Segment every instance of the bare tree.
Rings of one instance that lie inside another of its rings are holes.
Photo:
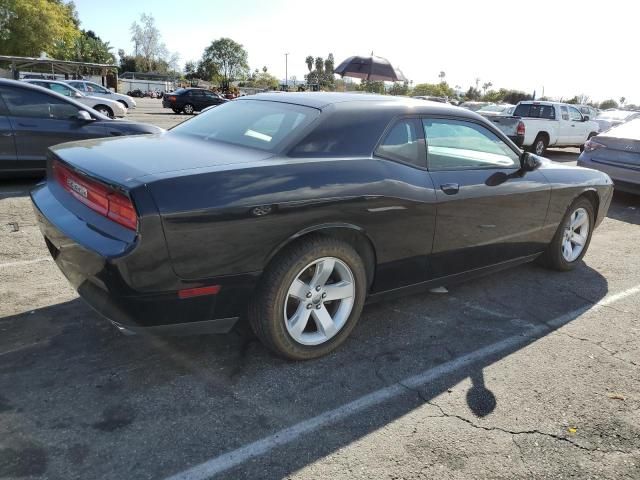
[[[159,30],[155,25],[155,21],[152,15],[143,13],[140,17],[140,23],[134,21],[130,28],[131,36],[131,40],[134,45],[134,56],[140,55],[144,58],[146,70],[150,72],[153,68],[154,61],[166,58],[169,54],[167,48],[161,40],[161,36]]]

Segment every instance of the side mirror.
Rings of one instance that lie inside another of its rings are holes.
[[[93,121],[94,119],[87,111],[81,110],[77,113],[76,119],[80,121],[87,122]]]
[[[537,156],[525,151],[520,155],[521,170],[524,172],[531,172],[536,170],[540,167],[542,163]]]
[[[79,92],[73,92],[73,97],[76,98],[80,98],[84,96]]]
[[[587,115],[586,115],[584,116],[583,117],[583,121],[589,121],[590,119],[591,118]]]

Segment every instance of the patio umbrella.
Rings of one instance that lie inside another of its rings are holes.
[[[389,81],[393,82],[400,81],[405,81],[406,79],[400,70],[394,68],[389,61],[384,58],[371,55],[373,56],[352,56],[343,61],[333,72],[343,76],[358,78],[370,81]]]

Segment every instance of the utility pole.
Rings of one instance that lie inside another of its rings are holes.
[[[288,57],[289,53],[285,53],[285,81],[286,89],[288,92]]]

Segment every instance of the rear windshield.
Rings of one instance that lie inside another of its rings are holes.
[[[554,107],[550,105],[532,104],[519,104],[516,108],[513,115],[521,117],[536,118],[555,119],[555,111]]]
[[[294,131],[308,125],[319,115],[320,111],[313,108],[277,102],[249,100],[236,100],[224,104],[200,114],[194,118],[175,127],[170,131],[179,134],[195,136],[208,141],[216,141],[274,152],[292,136]]]

